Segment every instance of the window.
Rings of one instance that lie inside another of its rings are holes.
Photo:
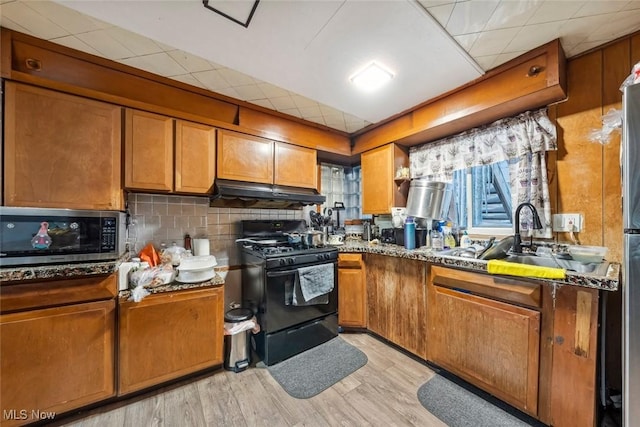
[[[336,203],[342,203],[345,209],[333,214],[333,218],[340,218],[340,226],[344,225],[344,218],[361,218],[361,170],[360,166],[352,167],[346,167],[323,163],[321,166],[321,194],[326,197],[326,202],[321,206],[322,212],[326,208],[330,208],[335,210]]]
[[[453,172],[453,197],[450,215],[460,226],[467,229],[469,233],[498,235],[511,233],[513,223],[512,216],[511,190],[509,184],[509,164],[507,160],[492,164],[477,166]]]

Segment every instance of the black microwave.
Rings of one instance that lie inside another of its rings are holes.
[[[115,260],[125,252],[126,215],[118,211],[103,211],[6,207],[0,207],[0,267],[95,261]]]

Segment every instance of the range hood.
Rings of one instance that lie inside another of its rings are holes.
[[[284,186],[228,180],[217,179],[214,184],[212,195],[210,197],[210,206],[217,207],[226,207],[272,209],[299,209],[306,205],[323,204],[327,197],[320,195],[316,189]]]

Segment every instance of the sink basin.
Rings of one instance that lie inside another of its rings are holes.
[[[578,261],[566,259],[543,257],[532,255],[526,255],[522,254],[518,255],[512,254],[503,259],[505,261],[524,264],[531,265],[555,268],[562,268],[568,271],[573,271],[579,273],[587,273],[605,276],[609,265],[609,262],[591,263],[583,263]]]

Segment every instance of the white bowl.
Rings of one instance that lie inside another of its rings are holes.
[[[177,270],[182,271],[198,271],[210,269],[217,265],[217,262],[215,256],[209,255],[202,256],[196,256],[186,257],[181,260],[180,264],[177,268]]]
[[[193,271],[194,270],[179,270],[175,280],[182,283],[195,283],[204,282],[212,279],[215,275],[215,271],[211,267],[210,269]]]

